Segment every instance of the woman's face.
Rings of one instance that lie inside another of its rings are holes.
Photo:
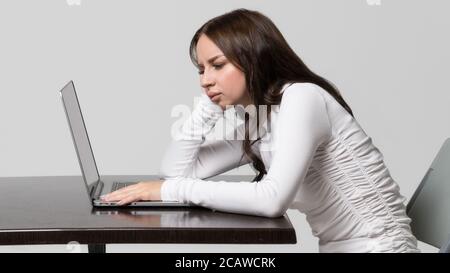
[[[223,53],[206,35],[202,34],[198,41],[196,49],[200,78],[200,83],[205,92],[210,98],[215,103],[222,107],[225,111],[227,105],[235,105],[240,104],[247,106],[250,102],[250,101],[246,87],[245,77],[244,73],[235,66],[225,57]]]

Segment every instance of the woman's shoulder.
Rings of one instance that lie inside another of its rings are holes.
[[[331,126],[328,114],[327,105],[321,91],[321,87],[312,83],[294,83],[287,85],[283,92],[280,104],[278,118],[277,120],[279,124],[295,124],[307,130],[311,129],[309,133],[311,137],[325,138],[331,135]]]
[[[286,93],[294,92],[291,90],[297,90],[295,91],[301,90],[305,90],[306,92],[310,91],[311,92],[315,92],[319,93],[324,89],[318,85],[314,83],[308,82],[292,82],[284,84],[281,90],[281,93]]]
[[[325,105],[325,99],[323,96],[323,91],[322,87],[321,87],[316,84],[308,82],[295,82],[293,83],[288,83],[283,86],[281,91],[282,95],[281,104],[280,102],[280,107],[287,104],[293,104],[298,105],[298,103],[306,103],[318,105]]]

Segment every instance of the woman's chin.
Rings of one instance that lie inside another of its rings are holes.
[[[225,105],[221,100],[219,100],[215,102],[214,103],[222,108],[222,110],[224,110],[226,106]]]
[[[222,109],[223,110],[225,111],[226,110],[229,108],[235,107],[234,106],[234,105],[228,102],[220,102],[218,103],[217,103]]]
[[[234,107],[235,104],[232,102],[234,101],[224,100],[222,98],[216,101],[214,101],[215,104],[221,107],[223,111],[228,110],[226,109],[230,108]]]

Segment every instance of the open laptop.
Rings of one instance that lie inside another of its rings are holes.
[[[440,252],[446,253],[450,253],[450,168],[450,138],[447,138],[440,149],[418,187],[408,203],[407,208],[407,213],[411,220],[411,229],[418,240],[434,246],[440,248]]]
[[[67,119],[70,129],[81,170],[88,194],[92,201],[93,207],[111,207],[120,206],[115,202],[107,202],[100,199],[100,196],[138,182],[127,181],[105,182],[101,182],[96,163],[87,132],[81,110],[73,82],[71,80],[60,92]],[[130,207],[169,207],[186,207],[195,206],[194,204],[175,201],[164,201],[158,200],[156,201],[142,201],[134,202],[128,205]]]

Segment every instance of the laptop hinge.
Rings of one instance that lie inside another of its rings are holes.
[[[92,183],[89,187],[89,191],[91,199],[96,200],[100,195],[103,189],[104,184],[103,182],[99,180],[98,182],[94,183]]]

